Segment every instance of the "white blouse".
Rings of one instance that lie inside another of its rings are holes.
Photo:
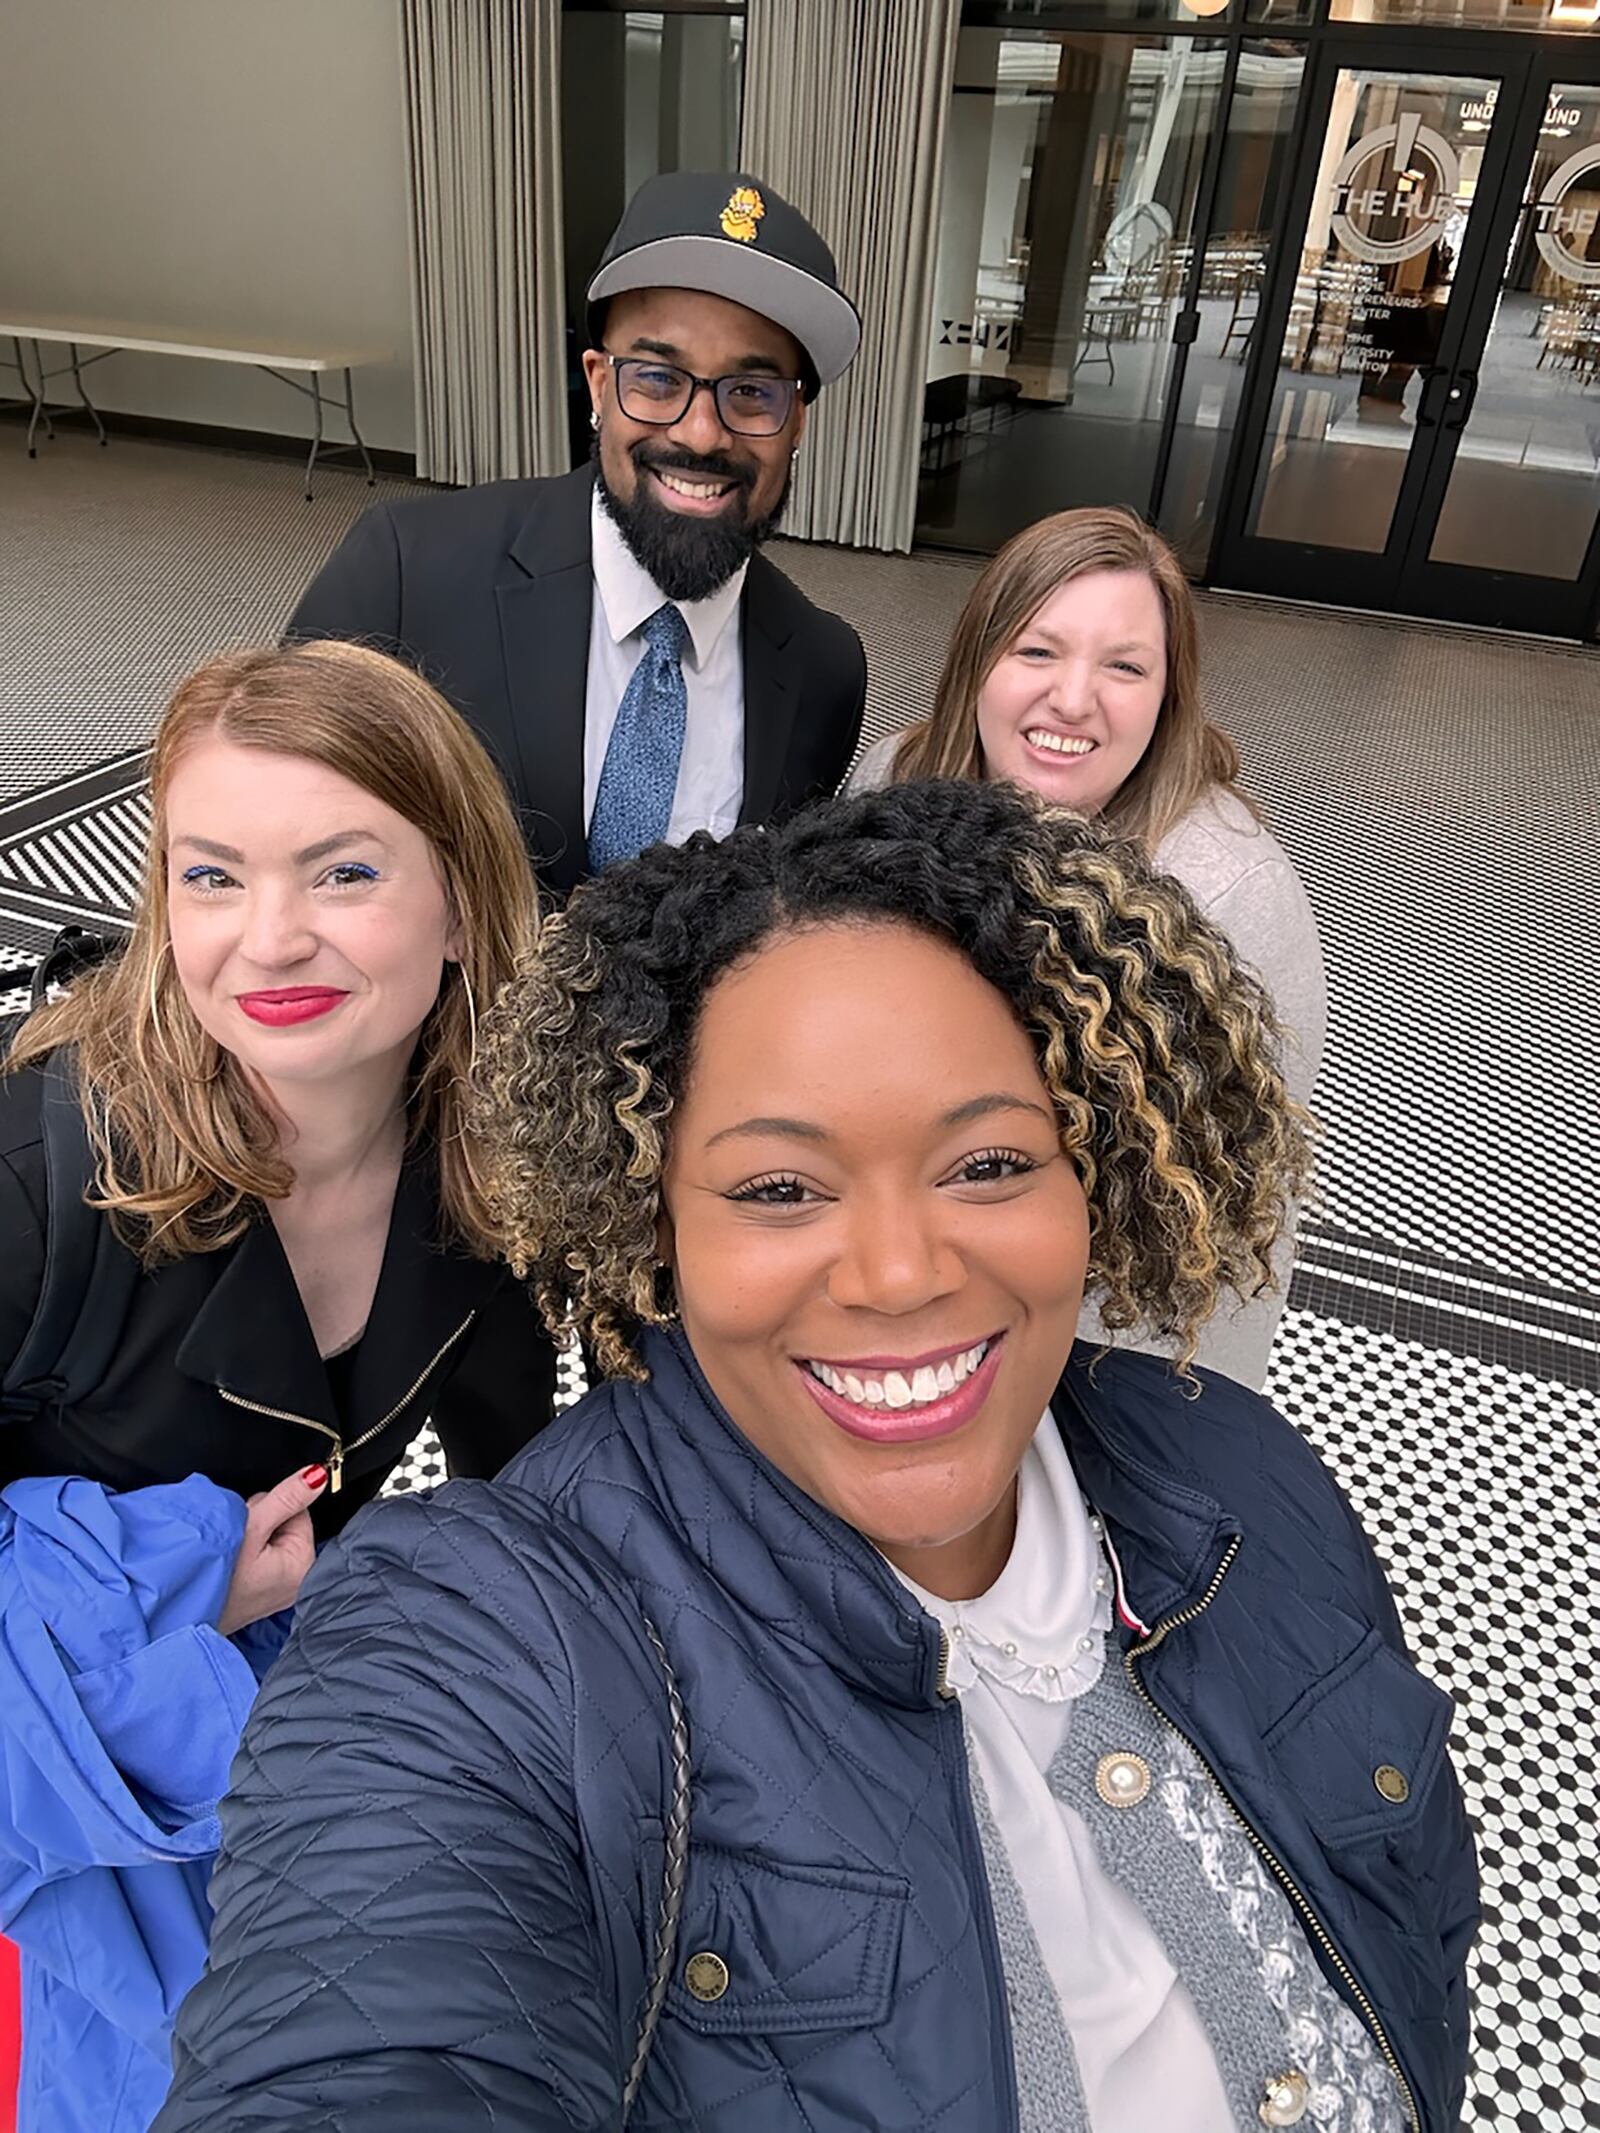
[[[947,1683],[959,1695],[967,1736],[1073,2045],[1093,2133],[1235,2133],[1221,2077],[1195,2005],[1139,1907],[1102,1869],[1083,1817],[1050,1790],[1046,1775],[1071,1723],[1072,1703],[1095,1686],[1106,1660],[1113,1605],[1109,1571],[1057,1426],[1047,1411],[1019,1472],[1016,1532],[1010,1558],[993,1587],[974,1600],[948,1602],[901,1578],[950,1639]]]

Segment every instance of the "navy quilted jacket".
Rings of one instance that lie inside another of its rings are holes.
[[[692,1846],[675,1975],[631,2127],[719,2133],[1007,2133],[1018,2121],[1004,1988],[971,1804],[959,1706],[940,1694],[940,1635],[869,1545],[776,1473],[718,1409],[681,1340],[652,1337],[650,1384],[603,1386],[491,1484],[465,1482],[365,1513],[307,1581],[295,1636],[255,1707],[225,1806],[211,1967],[179,2019],[175,2086],[157,2133],[616,2129],[659,1905],[670,1763],[665,1684],[641,1617],[658,1625],[681,1686],[693,1739]],[[1186,1400],[1164,1363],[1077,1349],[1055,1404],[1078,1476],[1118,1548],[1130,1624],[1119,1630],[1134,1677],[1197,1749],[1296,1890],[1318,1958],[1400,2069],[1420,2133],[1445,2133],[1459,2121],[1467,2041],[1464,1965],[1477,1917],[1473,1847],[1445,1752],[1449,1700],[1411,1668],[1381,1575],[1344,1499],[1299,1436],[1260,1399],[1219,1378]],[[684,1963],[703,1950],[723,1956],[731,1982],[709,2005],[684,1989]],[[1374,1787],[1383,1764],[1407,1777],[1402,1804]]]

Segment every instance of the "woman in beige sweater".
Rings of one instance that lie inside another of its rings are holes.
[[[1327,1013],[1324,969],[1315,921],[1299,875],[1236,782],[1239,762],[1232,741],[1205,717],[1199,694],[1196,624],[1188,584],[1169,545],[1129,511],[1081,508],[1042,520],[1014,537],[986,568],[956,625],[931,718],[870,747],[847,781],[847,790],[930,776],[1012,780],[1136,839],[1185,888],[1266,988],[1283,1034],[1285,1076],[1293,1096],[1308,1104],[1321,1060]],[[1293,1261],[1292,1232],[1278,1245],[1276,1287],[1220,1309],[1202,1337],[1196,1360],[1254,1388],[1262,1384]],[[1139,1328],[1112,1330],[1097,1322],[1091,1299],[1081,1330],[1130,1346],[1156,1346]]]

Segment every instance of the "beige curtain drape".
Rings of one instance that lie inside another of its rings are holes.
[[[748,0],[741,162],[812,219],[836,254],[843,286],[863,314],[863,346],[852,369],[818,398],[802,452],[785,532],[862,547],[907,551],[912,543],[944,137],[960,12],[956,0]]]
[[[402,0],[410,180],[418,474],[455,484],[565,471],[569,459],[565,402],[560,114],[560,0]]]

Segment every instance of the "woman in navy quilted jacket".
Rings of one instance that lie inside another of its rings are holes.
[[[1259,1282],[1306,1161],[1302,1117],[1284,1095],[1265,998],[1186,897],[1127,846],[1006,786],[907,785],[811,812],[782,828],[652,850],[582,888],[496,1013],[486,1069],[498,1219],[552,1326],[581,1336],[612,1378],[490,1485],[466,1482],[368,1513],[306,1584],[296,1636],[255,1709],[226,1808],[210,1971],[180,2017],[175,2088],[158,2130],[702,2128],[702,2133],[1215,2133],[1300,2124],[1351,2133],[1445,2133],[1459,2122],[1467,2052],[1465,1965],[1478,1911],[1472,1843],[1446,1753],[1449,1701],[1413,1669],[1383,1577],[1347,1503],[1300,1437],[1255,1394],[1156,1357],[1073,1346],[1085,1276],[1100,1284],[1107,1324],[1153,1315],[1186,1354],[1220,1293]]]

